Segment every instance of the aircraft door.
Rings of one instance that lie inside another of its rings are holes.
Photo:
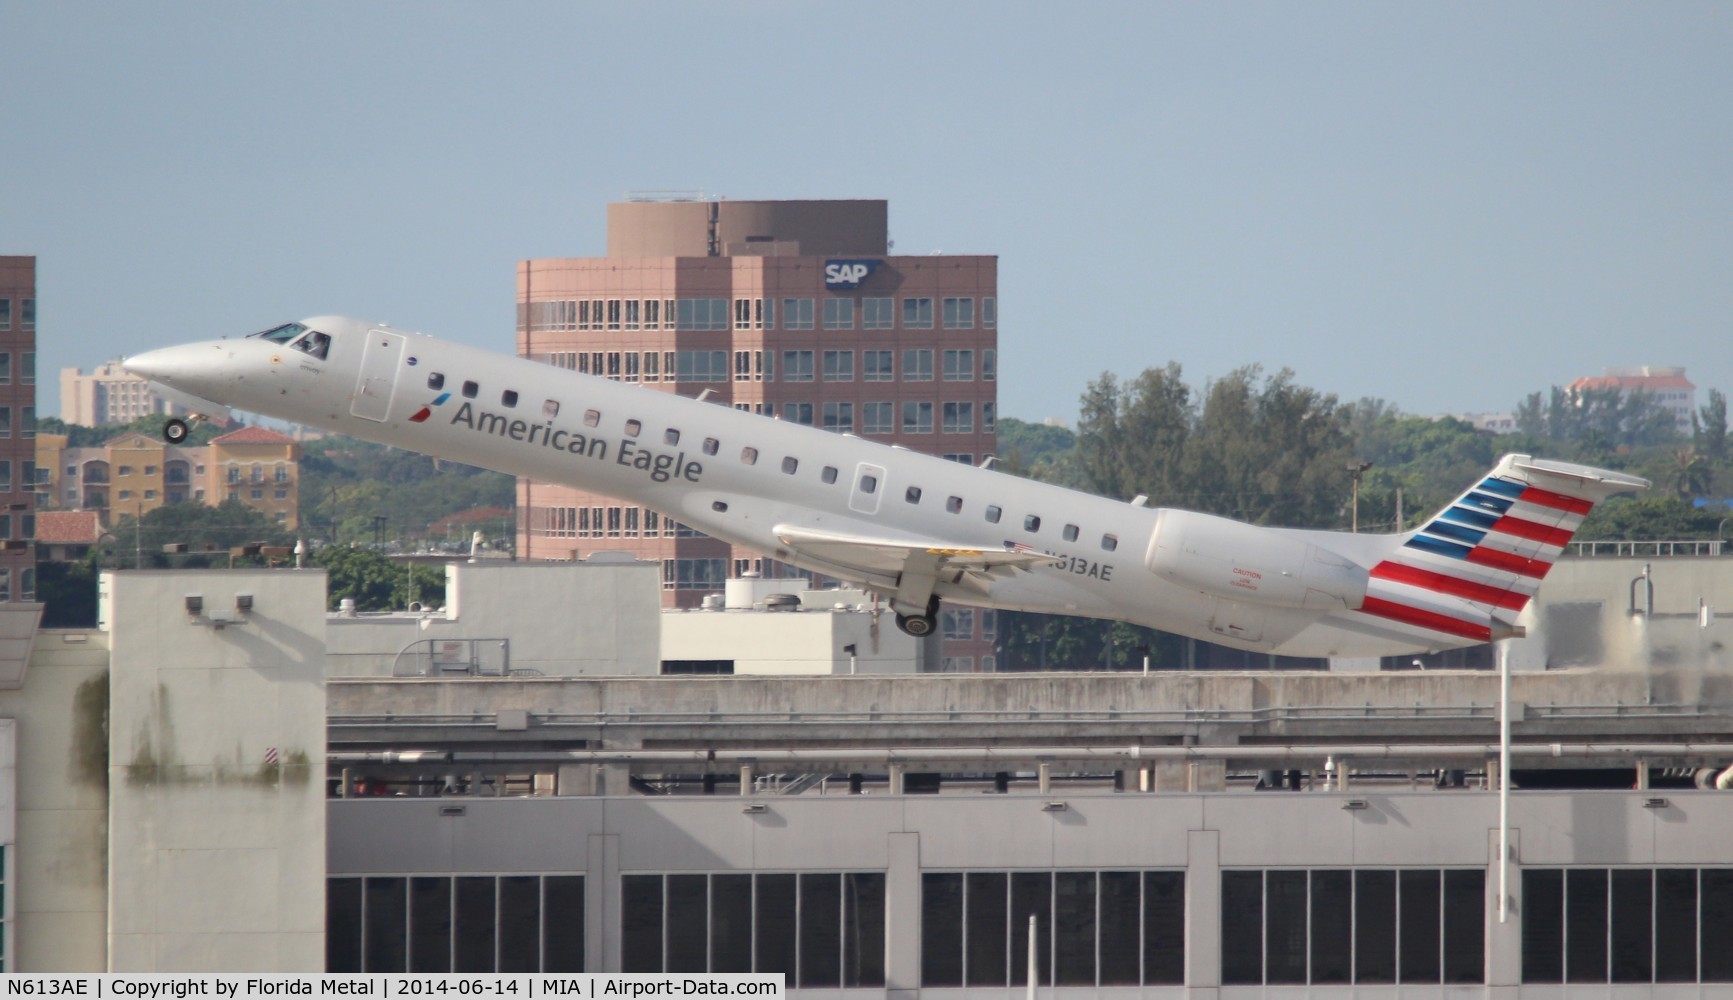
[[[885,468],[861,462],[857,467],[851,487],[849,502],[850,509],[856,512],[866,514],[876,514],[885,485]]]
[[[406,339],[403,335],[380,330],[370,330],[364,337],[358,379],[352,401],[351,411],[353,415],[376,421],[383,421],[387,418],[393,398],[396,378],[404,352]]]

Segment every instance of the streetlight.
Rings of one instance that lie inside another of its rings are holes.
[[[1356,460],[1346,463],[1346,469],[1352,476],[1352,498],[1351,531],[1357,534],[1358,528],[1358,496],[1362,474],[1375,464],[1370,461],[1362,462]]]

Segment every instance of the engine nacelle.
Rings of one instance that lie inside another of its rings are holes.
[[[1149,570],[1175,584],[1249,605],[1268,605],[1324,611],[1357,609],[1364,603],[1368,581],[1368,569],[1346,558],[1281,532],[1207,514],[1163,508],[1158,514],[1154,535],[1146,559]]]

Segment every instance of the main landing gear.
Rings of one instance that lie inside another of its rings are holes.
[[[192,427],[204,422],[206,418],[199,414],[190,414],[187,419],[171,418],[166,421],[163,431],[164,438],[170,445],[178,445],[184,443],[190,434]]]
[[[895,620],[899,629],[914,638],[924,638],[932,634],[936,627],[939,599],[933,595],[928,602],[926,612],[921,615],[912,615],[897,614]]]

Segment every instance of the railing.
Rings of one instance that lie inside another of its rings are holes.
[[[392,663],[392,677],[433,677],[506,676],[510,674],[509,640],[497,638],[462,639],[431,638],[417,640],[401,649]]]
[[[1574,541],[1570,543],[1575,557],[1645,557],[1702,556],[1717,557],[1723,554],[1723,540],[1657,540],[1635,541],[1628,540]]]

